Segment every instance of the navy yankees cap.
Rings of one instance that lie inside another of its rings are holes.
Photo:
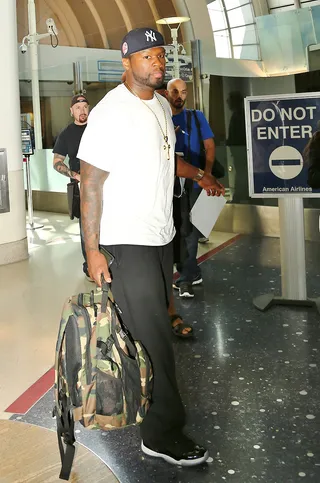
[[[165,42],[163,37],[161,33],[154,29],[150,28],[138,28],[128,32],[126,36],[123,39],[121,45],[121,53],[123,58],[127,58],[132,54],[140,51],[155,47],[160,47],[165,46]]]

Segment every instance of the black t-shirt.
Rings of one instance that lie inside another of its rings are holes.
[[[80,161],[77,157],[78,150],[82,136],[86,128],[87,124],[80,126],[74,123],[72,123],[65,128],[59,135],[56,141],[53,149],[53,153],[69,157],[69,166],[71,170],[75,172],[80,173]]]

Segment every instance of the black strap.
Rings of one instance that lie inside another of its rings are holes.
[[[68,481],[70,477],[71,472],[75,454],[75,447],[76,446],[67,444],[65,452],[64,452],[61,438],[58,434],[58,440],[61,459],[62,465],[59,477],[61,480],[65,480]]]
[[[198,136],[201,144],[200,145],[200,160],[202,161],[202,165],[200,164],[201,169],[205,169],[206,163],[206,152],[203,139],[202,137],[201,128],[200,122],[196,110],[192,110],[193,114],[195,118],[196,128],[197,126]],[[215,158],[212,168],[211,174],[218,179],[224,177],[225,175],[225,170],[223,166],[219,161]]]
[[[205,149],[204,148],[203,144],[203,140],[201,130],[200,122],[198,117],[197,114],[196,110],[193,110],[191,111],[194,116],[197,130],[198,134],[198,138],[200,143],[200,152],[201,154],[201,150]]]
[[[187,153],[186,159],[188,162],[190,158],[191,148],[191,137],[192,115],[192,111],[190,110],[186,110],[187,122],[187,132],[188,136]]]
[[[125,343],[127,347],[130,356],[134,358],[136,357],[137,350],[134,344],[130,339],[130,338],[126,332],[126,328],[122,326],[123,324],[121,319],[119,315],[113,306],[111,306],[111,331],[114,341],[116,347],[118,351],[122,351],[117,336],[117,332]],[[117,324],[117,316],[120,326],[120,328]]]
[[[117,329],[116,329],[121,338],[125,343],[129,352],[129,356],[130,355],[135,358],[137,353],[137,350],[134,344],[126,333],[122,327],[117,326]],[[116,343],[116,347],[118,343],[118,341],[117,340]],[[118,350],[120,350],[120,346],[118,346]]]
[[[191,110],[186,109],[186,117],[187,123],[186,127],[187,137],[187,149],[185,161],[191,163],[191,143],[192,127],[191,129],[192,123],[192,115]],[[193,190],[193,180],[189,179],[186,179],[185,182],[184,189],[187,194],[190,194]]]
[[[197,128],[198,137],[200,145],[199,157],[200,163],[200,167],[201,169],[205,169],[206,163],[206,152],[202,135],[200,122],[196,110],[192,110],[192,113],[195,119],[196,128]]]
[[[60,401],[61,403],[61,418],[55,410],[57,426],[57,433],[59,449],[61,461],[61,470],[59,478],[63,480],[69,480],[70,475],[75,454],[75,448],[74,421],[72,413],[68,410],[66,404],[67,399],[65,395]],[[65,445],[65,450],[64,447],[63,442]]]
[[[102,313],[106,313],[109,296],[110,284],[109,284],[106,282],[103,274],[101,274],[101,280],[102,294],[101,307],[101,311]]]
[[[202,136],[200,123],[196,110],[186,110],[187,118],[187,127],[188,139],[187,154],[187,158],[188,160],[190,158],[191,148],[192,124],[192,116],[194,116],[195,120],[199,143],[200,143],[200,157],[201,155],[201,151],[204,151],[204,148]]]

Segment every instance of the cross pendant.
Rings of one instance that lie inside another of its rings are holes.
[[[170,151],[171,145],[167,142],[169,141],[166,141],[166,145],[164,145],[164,150],[167,150],[167,159],[170,160]]]

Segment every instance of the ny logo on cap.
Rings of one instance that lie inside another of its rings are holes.
[[[155,33],[156,32],[150,31],[146,31],[145,34],[148,42],[149,41],[153,41],[151,42],[157,41],[157,39]]]

